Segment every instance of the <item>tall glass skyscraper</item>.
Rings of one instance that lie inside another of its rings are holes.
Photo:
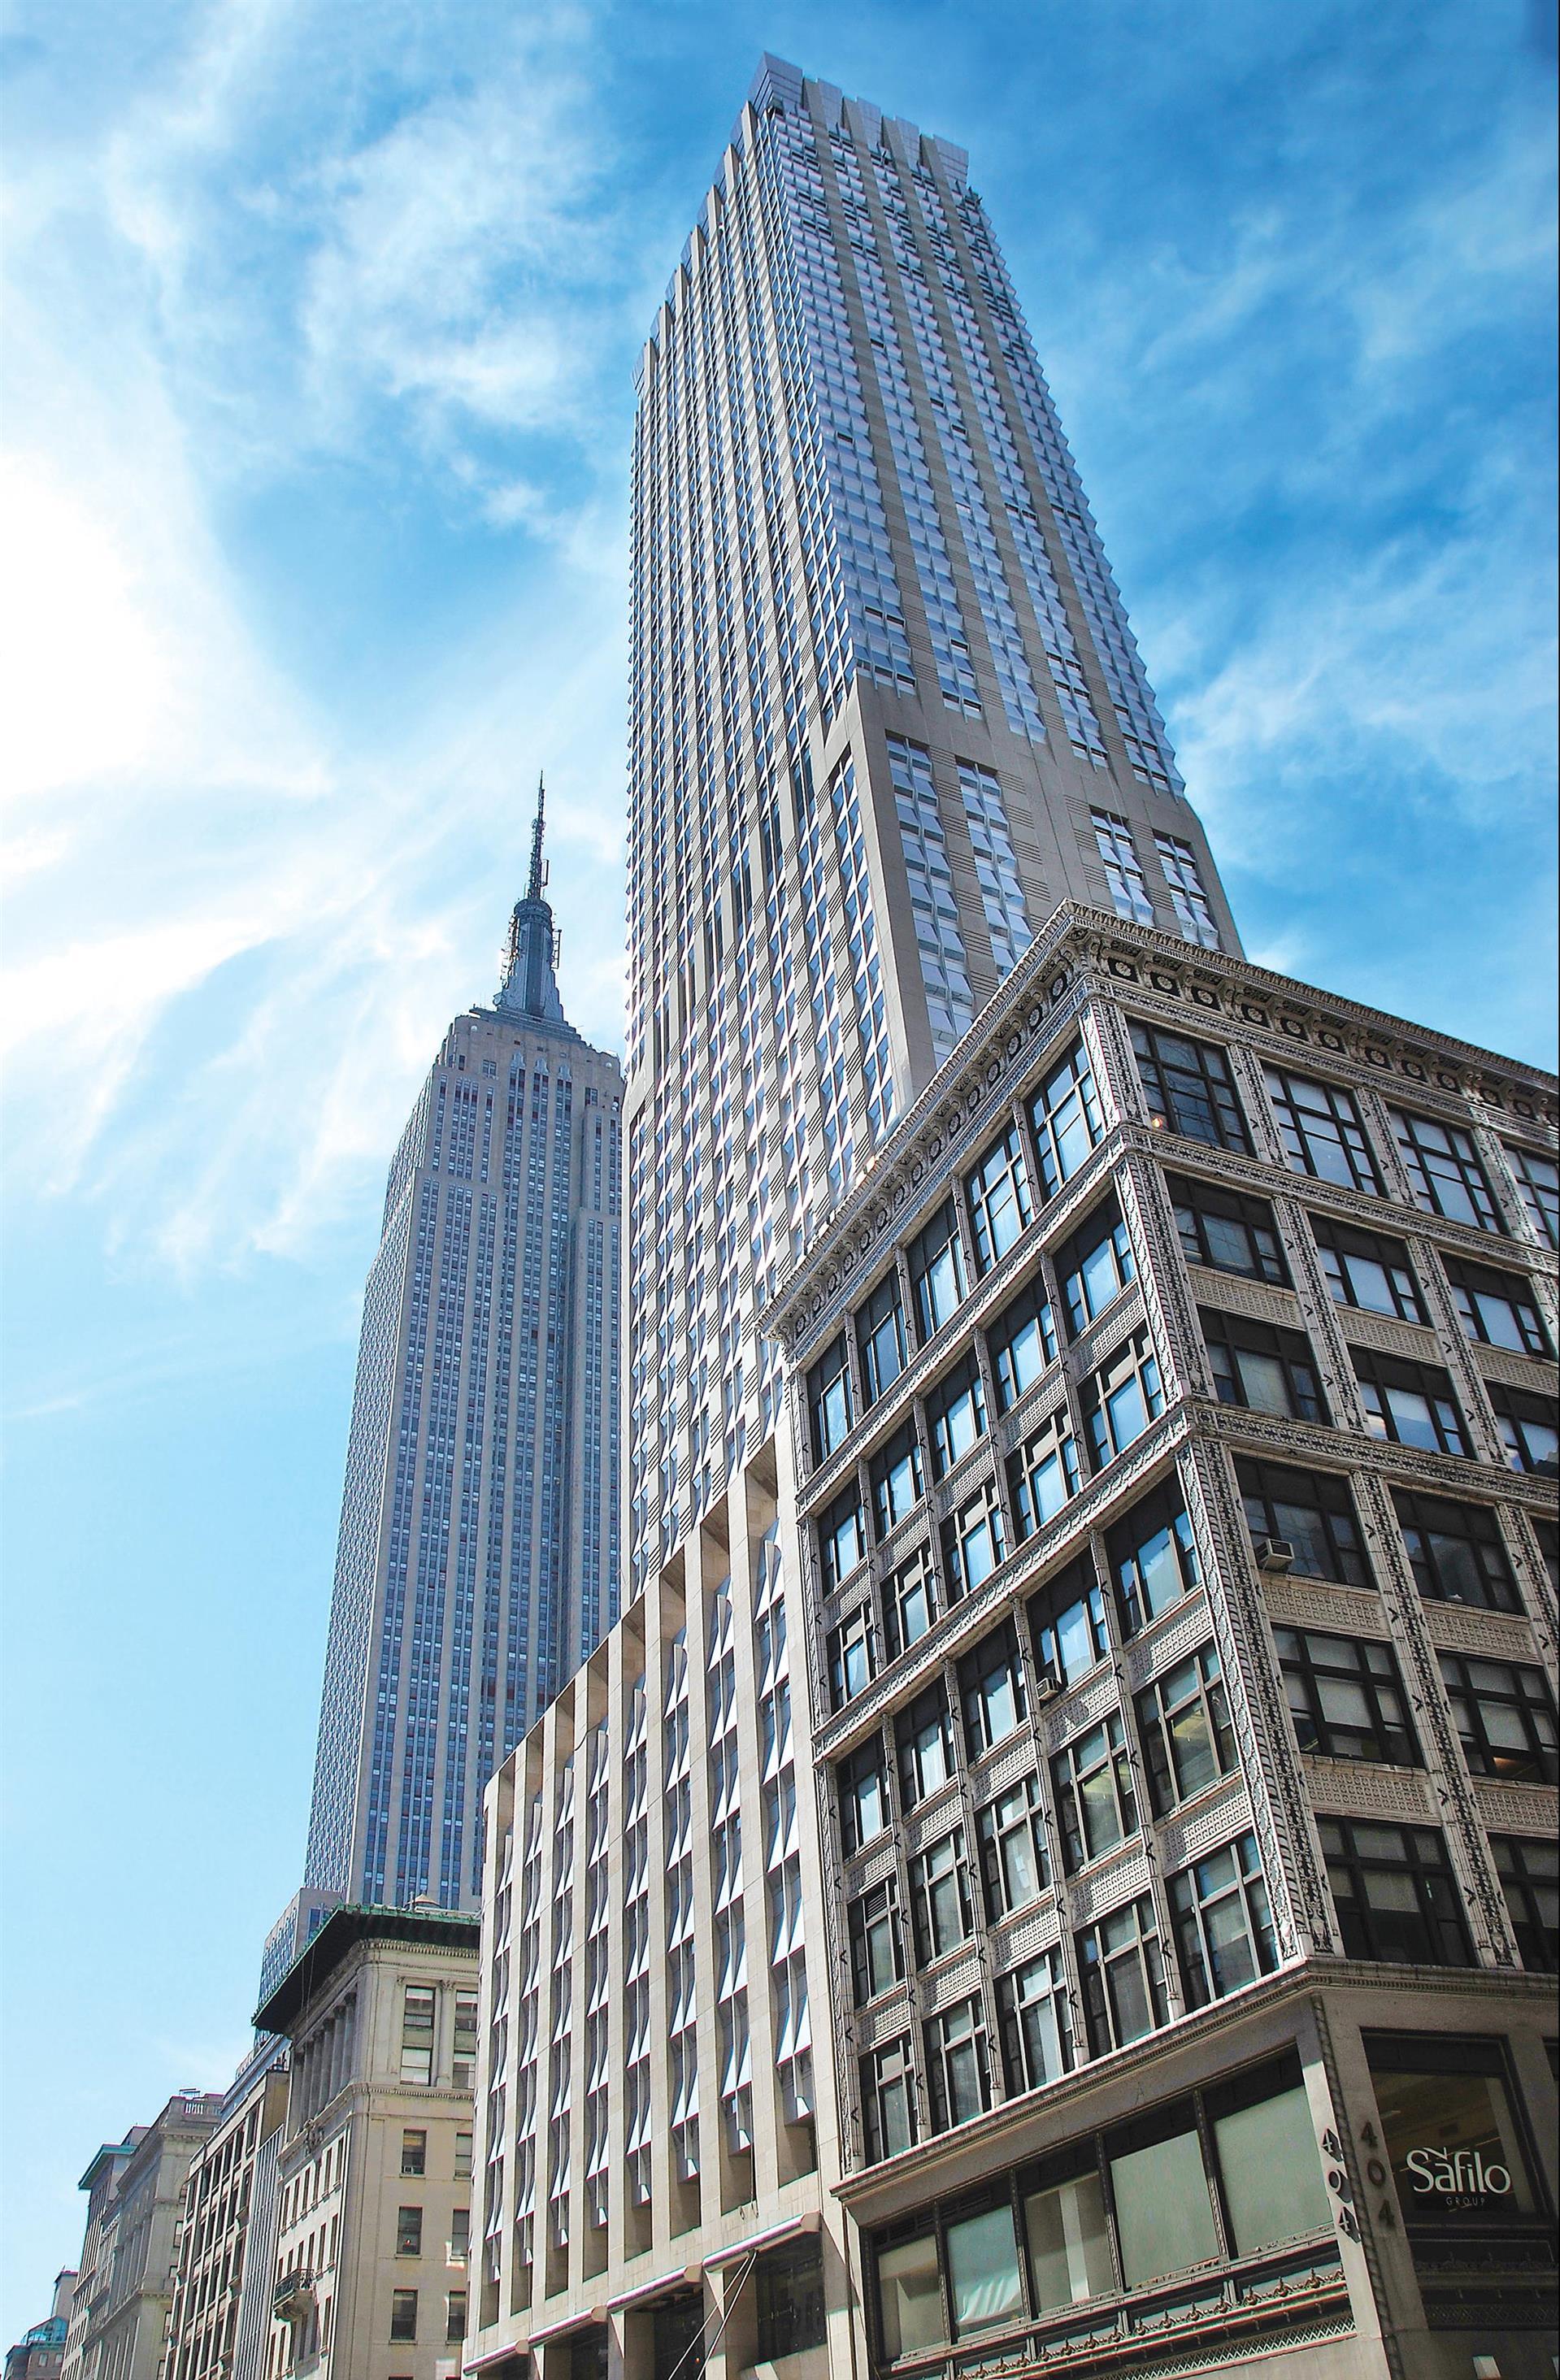
[[[1239,947],[1200,827],[1191,812],[1009,278],[962,152],[767,57],[642,354],[633,472],[628,1058],[631,1559],[637,1586],[774,1418],[775,1362],[755,1320],[766,1299],[1061,900],[1072,896],[1229,952]]]
[[[1305,2380],[1548,2370],[1554,2129],[1555,1452],[1554,1080],[1244,961],[963,153],[766,59],[641,357],[633,492],[628,1200],[630,1566],[622,1614],[488,1789],[467,2362],[490,2374],[962,2380],[977,2373],[1285,2371]]]
[[[513,913],[503,983],[491,1008],[476,1007],[453,1022],[390,1166],[379,1248],[367,1284],[333,1599],[305,1881],[313,1893],[402,1906],[426,1895],[449,1909],[474,1907],[481,1887],[481,1793],[494,1769],[618,1612],[621,1068],[567,1025],[557,989],[554,917],[546,900],[540,802],[528,892]]]

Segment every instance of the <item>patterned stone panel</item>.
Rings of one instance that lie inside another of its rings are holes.
[[[1474,1782],[1474,1800],[1486,1828],[1493,1832],[1535,1832],[1554,1836],[1560,1815],[1560,1795],[1554,1787],[1483,1779]]]
[[[965,1815],[962,1794],[956,1780],[945,1785],[902,1821],[899,1831],[907,1858],[939,1840]]]
[[[1444,1359],[1436,1333],[1431,1329],[1391,1317],[1364,1312],[1350,1306],[1338,1306],[1337,1313],[1343,1335],[1348,1342],[1426,1364],[1440,1365]]]
[[[1196,1303],[1289,1329],[1304,1328],[1306,1319],[1297,1295],[1292,1291],[1197,1266],[1187,1267]]]
[[[998,1749],[986,1761],[969,1766],[970,1797],[979,1806],[1009,1788],[1035,1770],[1039,1755],[1033,1732],[1025,1729]]]
[[[1074,1927],[1085,1926],[1097,1917],[1152,1889],[1152,1873],[1147,1851],[1139,1846],[1123,1857],[1114,1859],[1075,1882],[1070,1891],[1071,1921]]]
[[[864,2053],[904,2034],[912,2024],[916,2013],[908,1987],[903,1987],[900,1991],[877,2002],[853,2018],[857,2050]]]
[[[1432,1645],[1449,1650],[1505,1660],[1531,1660],[1535,1650],[1530,1624],[1521,1617],[1451,1605],[1425,1603],[1424,1621]]]
[[[1066,1367],[1073,1379],[1080,1379],[1142,1324],[1144,1318],[1144,1305],[1140,1282],[1125,1292],[1090,1329],[1079,1338],[1068,1353]]]
[[[897,1865],[897,1848],[892,1834],[884,1836],[881,1843],[860,1857],[847,1862],[844,1888],[853,1897],[870,1889],[896,1873]]]
[[[1314,1628],[1373,1637],[1385,1637],[1390,1632],[1381,1596],[1318,1581],[1311,1583],[1289,1573],[1264,1579],[1264,1597],[1270,1620],[1275,1624]]]
[[[920,1975],[918,1985],[918,1996],[922,2012],[932,2015],[981,1992],[982,1973],[980,1959],[972,1946],[961,1955],[945,1966]]]
[[[1093,1725],[1120,1706],[1122,1698],[1120,1681],[1113,1669],[1105,1668],[1084,1682],[1075,1692],[1067,1696],[1060,1710],[1046,1719],[1042,1737],[1048,1752],[1054,1753],[1086,1729]]]
[[[1063,1933],[1062,1911],[1054,1900],[1048,1905],[1039,1905],[1026,1912],[1003,1927],[993,1929],[990,1937],[992,1955],[995,1964],[1002,1972],[1034,1957],[1058,1943]]]
[[[1429,1786],[1421,1776],[1311,1755],[1301,1759],[1313,1807],[1342,1815],[1423,1823],[1436,1815]]]
[[[1560,1394],[1560,1369],[1552,1364],[1508,1350],[1481,1345],[1471,1349],[1473,1363],[1482,1378],[1554,1399]]]
[[[1179,1868],[1249,1827],[1251,1816],[1250,1801],[1244,1780],[1235,1777],[1213,1791],[1198,1804],[1163,1824],[1157,1831],[1161,1864],[1167,1872]]]
[[[1213,1626],[1205,1594],[1200,1590],[1130,1644],[1123,1653],[1123,1667],[1129,1688],[1135,1690],[1153,1676],[1207,1641]]]

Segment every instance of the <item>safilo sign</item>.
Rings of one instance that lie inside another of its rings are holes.
[[[1432,2196],[1467,2205],[1510,2195],[1513,2186],[1511,2171],[1499,2162],[1487,2162],[1479,2148],[1450,2150],[1421,2146],[1408,2152],[1404,2161],[1412,2179],[1411,2189],[1416,2196]]]

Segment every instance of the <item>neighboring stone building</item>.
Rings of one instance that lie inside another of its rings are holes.
[[[66,2351],[69,2315],[78,2272],[68,2267],[56,2275],[52,2313],[43,2323],[33,2325],[7,2351],[4,2369],[5,2380],[58,2380]]]
[[[768,1318],[789,1349],[790,1415],[494,1783],[475,2218],[486,2253],[468,2368],[667,2374],[701,2324],[715,2380],[771,2361],[792,2374],[1241,2368],[1335,2380],[1538,2380],[1554,2350],[1555,1181],[1553,1079],[1147,929],[1064,907],[786,1286]],[[812,2116],[786,2094],[799,2028],[813,2051]],[[777,1960],[796,1931],[809,1942],[806,2016]]]
[[[270,2327],[277,2210],[276,2169],[287,2095],[286,2045],[263,2035],[224,2097],[220,2121],[195,2156],[188,2180],[163,2380],[260,2380]]]
[[[134,2130],[124,2143],[101,2149],[83,2176],[80,2187],[89,2192],[89,2216],[80,2269],[74,2293],[64,2368],[65,2380],[156,2380],[163,2360],[187,2178],[194,2157],[221,2116],[221,2095],[184,2092],[174,2095],[150,2126]]]
[[[314,2380],[455,2380],[465,2326],[478,1981],[478,1921],[431,1910],[399,1911],[345,1907],[332,1914],[255,2015],[256,2027],[291,2041],[288,2102],[276,2160],[277,2214],[265,2380],[306,2373]]]
[[[491,1007],[475,1007],[452,1024],[390,1166],[379,1248],[366,1291],[323,1694],[304,1888],[266,1948],[269,1963],[337,1902],[475,1909],[481,1895],[481,1796],[490,1775],[618,1610],[618,1427],[622,1075],[616,1057],[588,1045],[566,1020],[555,972],[556,934],[546,892],[539,805],[528,891],[513,912],[503,981]]]

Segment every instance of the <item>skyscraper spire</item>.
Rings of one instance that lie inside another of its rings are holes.
[[[526,893],[512,912],[503,979],[494,1004],[501,1013],[523,1014],[562,1026],[566,1022],[555,973],[556,940],[552,909],[545,899],[546,868],[542,856],[544,820],[544,778],[539,775],[536,814],[533,826],[530,873]]]

